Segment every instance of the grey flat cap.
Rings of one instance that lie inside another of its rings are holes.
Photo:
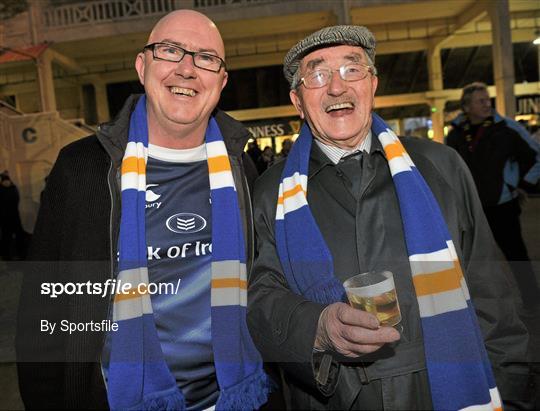
[[[324,28],[310,35],[299,42],[291,48],[285,57],[283,70],[285,77],[291,86],[295,75],[300,65],[302,58],[314,50],[333,45],[348,45],[359,46],[363,48],[373,64],[375,60],[375,50],[376,42],[372,33],[365,26],[345,25],[339,25]]]

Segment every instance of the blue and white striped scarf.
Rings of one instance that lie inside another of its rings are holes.
[[[406,152],[400,141],[379,116],[373,114],[372,133],[379,138],[386,154],[399,201],[413,281],[418,302],[423,332],[426,363],[434,408],[438,410],[456,410],[472,407],[476,410],[502,410],[501,401],[495,382],[458,257],[440,209],[430,189]],[[289,155],[281,178],[275,226],[278,253],[289,285],[292,290],[312,301],[327,304],[343,300],[345,293],[343,286],[334,275],[332,257],[312,214],[307,199],[308,166],[313,136],[305,123]]]
[[[112,409],[155,410],[185,410],[185,400],[164,360],[155,325],[150,296],[137,290],[139,284],[148,284],[147,253],[145,230],[145,204],[148,133],[145,95],[139,100],[131,116],[128,143],[122,163],[121,189],[122,203],[119,244],[119,279],[124,284],[130,283],[132,288],[126,293],[117,293],[113,307],[113,321],[118,322],[118,330],[112,333],[108,386],[109,405]],[[247,286],[244,241],[237,195],[226,147],[215,119],[211,117],[205,138],[208,163],[212,210],[211,314],[211,332],[215,366],[220,393],[215,410],[247,410],[256,409],[266,402],[269,389],[269,380],[262,368],[261,358],[254,346],[246,325]]]

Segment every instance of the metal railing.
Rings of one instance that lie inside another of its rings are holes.
[[[124,20],[137,19],[154,16],[160,16],[174,10],[177,2],[174,0],[98,0],[71,4],[55,7],[50,7],[43,10],[42,19],[43,25],[47,28],[73,26],[87,24],[91,24]]]
[[[214,7],[240,7],[247,6],[258,5],[266,3],[276,3],[276,0],[194,0],[194,9],[210,9]]]
[[[42,25],[47,28],[54,28],[131,20],[163,15],[178,8],[187,7],[186,1],[178,0],[93,0],[89,1],[69,4],[59,6],[50,6],[42,10]],[[192,0],[192,8],[207,11],[218,10],[227,7],[241,7],[280,2],[284,0]]]

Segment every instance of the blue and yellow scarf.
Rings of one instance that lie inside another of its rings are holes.
[[[139,100],[131,116],[128,142],[122,163],[121,178],[122,200],[119,245],[119,270],[118,279],[132,287],[129,292],[115,295],[112,320],[118,323],[118,330],[112,333],[111,353],[108,380],[108,396],[111,409],[162,410],[185,410],[185,400],[165,362],[156,330],[150,297],[147,293],[138,293],[138,284],[148,284],[147,253],[145,230],[145,204],[148,133],[145,95]],[[247,284],[244,241],[237,195],[226,147],[215,119],[211,117],[205,136],[208,163],[212,213],[211,312],[211,330],[215,367],[220,393],[215,410],[247,410],[256,409],[266,402],[269,389],[269,380],[263,370],[260,356],[253,344],[246,325]]]
[[[456,410],[471,407],[476,410],[502,410],[501,401],[494,379],[474,310],[458,257],[440,209],[429,187],[396,136],[379,116],[372,114],[372,134],[378,137],[385,151],[398,197],[413,280],[417,298],[423,332],[426,363],[434,408],[438,410]],[[278,252],[288,284],[293,291],[313,301],[326,304],[344,300],[344,288],[334,275],[332,257],[312,214],[307,199],[308,166],[313,136],[305,123],[288,157],[281,179],[276,215],[275,229]]]

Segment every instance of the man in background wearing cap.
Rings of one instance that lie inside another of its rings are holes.
[[[364,26],[336,26],[320,30],[301,41],[285,56],[284,73],[291,86],[290,98],[306,123],[286,160],[272,167],[257,182],[255,192],[255,217],[259,254],[249,283],[248,320],[251,333],[265,361],[279,363],[288,407],[295,409],[456,409],[477,406],[500,410],[502,400],[506,407],[526,407],[528,399],[527,332],[514,311],[505,276],[497,263],[502,260],[485,219],[472,178],[457,153],[442,145],[414,138],[397,138],[380,117],[372,113],[377,81],[375,65],[375,38]],[[342,283],[351,276],[373,270],[393,271],[402,319],[398,327],[381,326],[375,315],[348,306]]]

